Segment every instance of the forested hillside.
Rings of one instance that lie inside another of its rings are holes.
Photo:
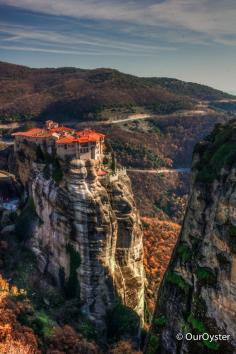
[[[45,118],[49,116],[53,118],[82,120],[97,120],[124,114],[125,115],[137,112],[162,113],[171,113],[183,109],[190,109],[196,104],[198,100],[228,98],[232,96],[222,92],[205,86],[172,79],[152,78],[143,78],[121,73],[116,70],[103,68],[91,70],[85,70],[74,68],[57,68],[34,69],[21,66],[0,62],[0,119],[9,121],[26,119]]]

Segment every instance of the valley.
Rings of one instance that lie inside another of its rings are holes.
[[[227,289],[231,280],[226,270],[234,267],[234,245],[226,246],[223,240],[227,236],[226,208],[219,206],[218,225],[211,218],[211,227],[207,222],[215,209],[204,217],[205,209],[211,208],[212,198],[217,205],[221,182],[224,189],[220,167],[232,168],[232,181],[234,181],[234,122],[234,97],[209,87],[167,78],[140,78],[109,69],[84,70],[72,68],[50,69],[32,69],[0,62],[1,84],[4,88],[0,95],[1,140],[0,161],[0,190],[1,194],[0,215],[1,224],[0,235],[0,284],[2,295],[0,302],[3,315],[0,325],[4,331],[0,341],[0,349],[21,346],[24,354],[86,353],[91,354],[158,354],[177,353],[176,344],[171,334],[174,324],[167,306],[172,305],[178,325],[195,326],[198,320],[207,328],[217,328],[212,313],[217,310],[209,305],[210,301],[224,305],[232,315],[234,308],[234,293],[230,293],[230,308],[226,289],[220,293],[215,287],[219,271]],[[193,284],[210,309],[212,318],[197,318],[202,306],[195,307],[195,294],[191,293]],[[218,346],[213,347],[203,344],[200,348],[204,354],[216,352],[220,354]],[[228,325],[232,322],[225,312],[217,312],[218,327],[220,318]],[[217,198],[207,193],[212,189],[214,180],[218,181]],[[188,318],[174,305],[180,301],[181,307],[187,306]],[[204,223],[215,233],[211,236],[200,230]],[[200,234],[206,237],[207,255],[203,251]],[[202,258],[190,258],[195,249],[201,252]],[[191,304],[192,313],[185,303],[186,297]],[[233,343],[224,348],[229,354]],[[217,154],[212,157],[212,149],[218,149]],[[201,281],[195,283],[195,272]],[[198,190],[203,197],[200,201],[197,196]],[[220,265],[228,268],[220,273]],[[198,143],[208,136],[207,143]],[[234,222],[232,215],[232,238]],[[55,116],[58,122],[51,121]],[[204,148],[208,143],[209,151]],[[193,227],[194,235],[189,231]],[[168,334],[169,344],[165,339]]]

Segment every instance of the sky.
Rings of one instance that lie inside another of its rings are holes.
[[[35,67],[58,67],[73,66],[81,68],[92,68],[105,67],[114,68],[126,73],[142,76],[173,77],[188,81],[206,84],[222,90],[236,93],[236,0],[100,0],[0,0],[0,60]]]

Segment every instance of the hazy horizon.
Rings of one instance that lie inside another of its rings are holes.
[[[104,0],[42,0],[38,2],[31,0],[0,0],[0,57],[2,61],[33,67],[74,67],[89,69],[104,67],[116,69],[123,72],[143,77],[169,77],[204,84],[224,91],[236,93],[236,72],[235,68],[236,50],[236,3],[232,0],[221,1],[217,0],[150,0],[144,1]]]

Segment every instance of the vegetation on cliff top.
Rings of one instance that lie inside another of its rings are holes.
[[[230,168],[236,161],[236,121],[233,121],[225,126],[221,124],[217,124],[213,132],[206,139],[204,143],[201,143],[196,146],[195,151],[200,154],[200,161],[196,163],[194,167],[197,171],[197,180],[201,182],[211,183],[214,179],[218,178],[223,168]]]

